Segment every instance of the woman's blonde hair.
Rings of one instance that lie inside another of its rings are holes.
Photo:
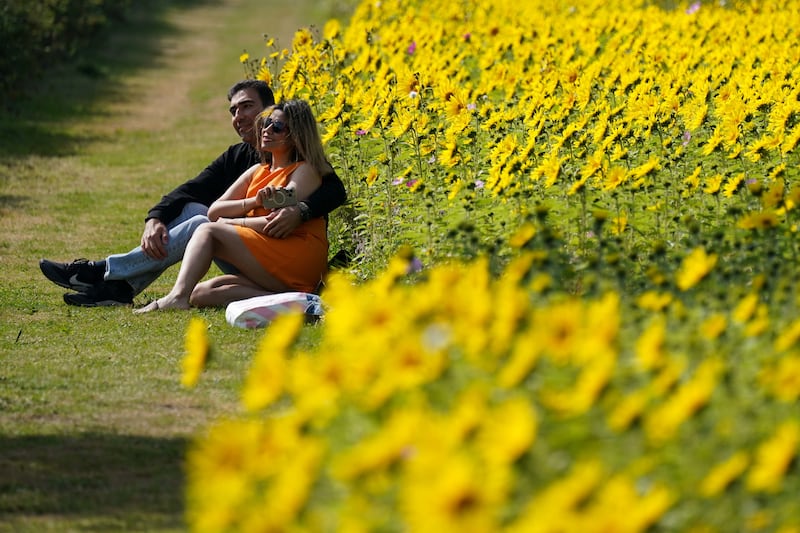
[[[293,142],[295,154],[295,159],[305,161],[310,164],[323,176],[331,171],[331,166],[327,161],[316,121],[310,106],[305,100],[293,99],[272,106],[264,110],[257,116],[255,127],[258,139],[260,139],[266,121],[274,110],[281,110],[285,116],[285,122],[288,129],[287,138]],[[266,162],[265,156],[262,152],[262,162]]]

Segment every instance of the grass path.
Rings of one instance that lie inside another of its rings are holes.
[[[236,138],[228,120],[225,92],[243,73],[238,57],[245,47],[254,55],[261,54],[265,31],[288,47],[295,28],[321,20],[307,17],[313,2],[304,0],[290,4],[259,0],[200,1],[142,2],[123,30],[112,35],[109,45],[82,58],[80,75],[73,66],[54,67],[47,79],[28,88],[28,101],[13,114],[0,116],[0,344],[0,531],[183,531],[181,464],[188,438],[214,418],[238,411],[238,385],[261,335],[229,327],[220,309],[135,317],[129,308],[77,309],[62,304],[62,290],[48,282],[38,270],[38,259],[96,258],[126,250],[138,243],[146,211],[169,189],[192,176]],[[192,314],[207,319],[214,344],[214,362],[198,388],[188,392],[179,387],[179,364],[185,327]],[[176,272],[170,272],[143,295],[140,302],[167,291]]]

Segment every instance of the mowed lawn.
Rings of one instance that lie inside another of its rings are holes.
[[[146,211],[173,187],[193,176],[237,138],[229,124],[226,90],[245,73],[238,59],[245,49],[260,54],[266,32],[288,48],[296,28],[325,21],[319,7],[303,0],[290,4],[254,0],[196,1],[138,2],[125,24],[115,28],[103,45],[82,54],[75,63],[51,66],[46,77],[24,88],[25,97],[0,115],[0,364],[0,531],[183,531],[183,460],[186,440],[216,418],[239,411],[238,388],[261,333],[235,329],[226,323],[222,309],[135,316],[130,308],[81,309],[64,305],[63,290],[43,278],[37,265],[40,258],[66,261],[81,257],[96,259],[138,245]],[[213,331],[213,357],[207,376],[196,390],[184,391],[179,383],[184,331],[191,316],[204,316]],[[177,272],[173,269],[137,299],[137,306],[167,291]]]

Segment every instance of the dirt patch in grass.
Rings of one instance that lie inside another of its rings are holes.
[[[138,75],[124,80],[123,97],[112,103],[108,110],[118,119],[99,127],[100,132],[112,131],[117,128],[146,131],[157,131],[175,126],[178,120],[193,110],[220,116],[224,94],[212,93],[210,98],[199,102],[193,100],[191,95],[195,88],[208,85],[208,74],[219,70],[218,61],[230,61],[230,79],[213,81],[212,85],[226,88],[245,72],[237,63],[239,50],[236,45],[256,56],[264,50],[262,37],[266,32],[275,37],[283,46],[289,48],[295,30],[301,26],[319,22],[302,17],[303,3],[290,5],[282,2],[243,0],[226,0],[221,2],[212,2],[189,9],[172,10],[168,15],[168,23],[173,31],[158,40],[159,55],[150,68],[142,71]],[[231,18],[238,20],[236,28],[229,28]],[[220,57],[220,51],[228,52],[227,57]],[[228,35],[222,39],[216,38],[220,35]]]
[[[192,88],[199,85],[213,69],[219,42],[213,37],[224,29],[225,21],[232,10],[236,9],[241,2],[231,0],[190,9],[170,10],[167,20],[172,30],[166,35],[159,38],[156,44],[159,54],[148,68],[141,71],[135,76],[121,79],[120,97],[108,105],[108,113],[115,119],[95,123],[97,133],[112,133],[120,129],[153,132],[174,127],[193,105],[190,95]]]

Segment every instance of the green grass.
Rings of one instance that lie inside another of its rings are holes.
[[[0,307],[0,531],[183,531],[182,463],[186,440],[215,418],[238,413],[238,388],[261,333],[236,329],[226,324],[223,310],[176,312],[138,317],[128,308],[83,309],[68,307],[62,301],[63,290],[47,281],[38,270],[38,259],[70,260],[79,257],[97,258],[126,250],[138,244],[146,211],[169,189],[192,176],[236,138],[229,124],[225,96],[228,87],[244,73],[237,60],[242,49],[263,46],[264,25],[278,29],[287,40],[295,28],[315,21],[300,17],[309,2],[293,3],[290,14],[278,11],[286,6],[253,0],[232,0],[222,3],[154,2],[140,3],[124,28],[117,28],[103,47],[87,52],[74,64],[52,67],[46,78],[30,85],[25,97],[0,118]],[[215,347],[209,370],[196,390],[183,390],[179,383],[184,329],[193,314],[207,319]],[[167,292],[177,272],[173,268],[137,300],[138,305]]]

